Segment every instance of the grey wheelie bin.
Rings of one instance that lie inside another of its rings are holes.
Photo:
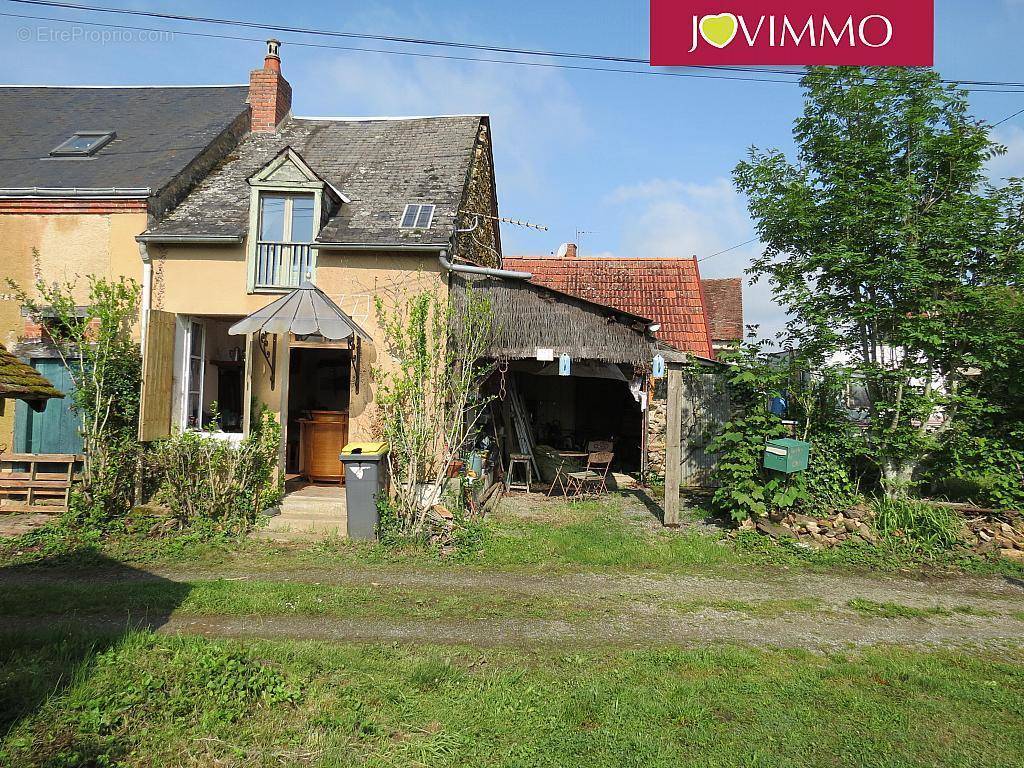
[[[348,536],[353,539],[376,540],[379,515],[377,504],[378,494],[386,492],[388,486],[387,443],[379,442],[350,443],[344,446],[339,457],[344,466],[346,494]]]

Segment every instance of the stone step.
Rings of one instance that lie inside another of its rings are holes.
[[[346,513],[346,508],[337,506],[329,507],[305,506],[280,507],[277,514],[281,516],[298,515],[329,516],[344,517]]]
[[[306,517],[301,517],[283,520],[279,518],[271,520],[266,527],[280,530],[282,528],[311,529],[344,528],[349,524],[344,520],[312,520]]]

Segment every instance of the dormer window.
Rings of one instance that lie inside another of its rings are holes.
[[[435,206],[428,204],[408,204],[405,209],[400,226],[403,229],[427,229],[431,226]]]
[[[248,249],[249,267],[248,288],[249,292],[278,292],[297,287],[305,281],[315,282],[316,254],[314,243],[327,216],[337,211],[348,199],[327,181],[317,175],[293,149],[285,148],[269,163],[249,179],[251,190]]]
[[[297,287],[303,280],[312,279],[313,262],[311,245],[314,235],[314,221],[316,203],[314,194],[289,194],[262,190],[259,194],[259,215],[258,238],[256,246],[256,269],[255,288]]]
[[[116,134],[111,131],[83,131],[75,133],[55,148],[49,152],[50,156],[62,156],[83,157],[92,155],[115,138]]]

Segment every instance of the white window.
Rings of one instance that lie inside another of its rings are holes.
[[[256,245],[255,288],[283,288],[296,287],[306,280],[311,280],[313,276],[313,252],[311,245],[314,235],[315,200],[313,194],[291,194],[280,192],[263,191],[259,193],[258,221],[258,236]]]
[[[423,204],[408,204],[405,209],[400,227],[406,229],[425,229],[431,226],[435,206]]]
[[[184,392],[185,396],[184,411],[184,427],[188,429],[202,429],[203,398],[206,360],[205,339],[205,328],[203,324],[194,320],[189,322],[187,331],[185,347],[186,351]]]

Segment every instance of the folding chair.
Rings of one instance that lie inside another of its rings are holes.
[[[605,481],[615,454],[608,452],[595,452],[589,454],[586,469],[579,472],[567,473],[567,496],[579,496],[584,494],[590,486],[594,486],[594,493],[598,495],[609,492]]]
[[[586,450],[588,453],[611,452],[614,450],[614,445],[612,441],[600,440],[593,440],[587,443]]]
[[[563,496],[567,494],[565,482],[565,473],[562,472],[565,463],[564,459],[556,469],[556,473],[547,493],[548,497],[552,496],[557,485],[560,489]]]

